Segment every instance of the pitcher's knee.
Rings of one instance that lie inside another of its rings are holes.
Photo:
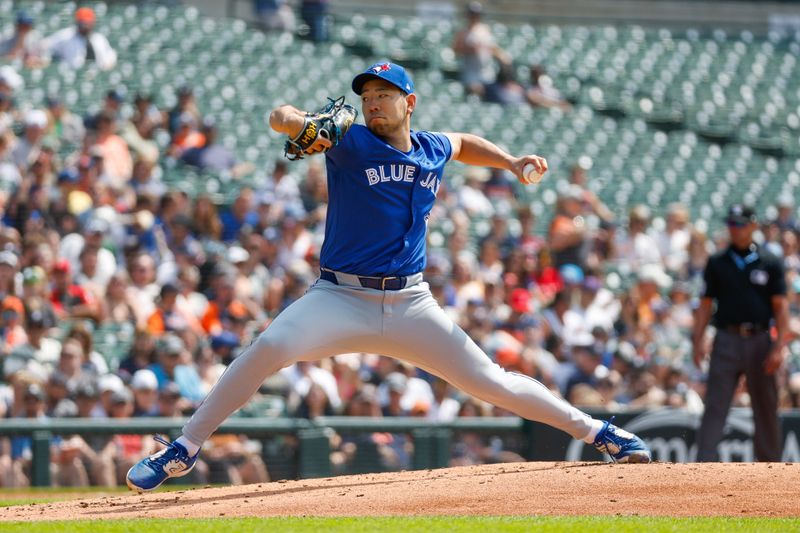
[[[253,356],[259,358],[267,358],[284,366],[283,362],[290,362],[292,355],[292,350],[291,343],[286,341],[280,335],[270,334],[266,331],[260,334],[253,342],[250,346],[246,348],[239,357],[246,357]]]

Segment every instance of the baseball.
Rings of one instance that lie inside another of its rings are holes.
[[[523,176],[528,183],[533,183],[535,184],[540,182],[543,176],[544,172],[538,172],[535,167],[532,163],[527,163],[522,170]]]

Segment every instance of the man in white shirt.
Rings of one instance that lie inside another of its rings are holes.
[[[32,109],[25,114],[24,121],[24,134],[15,145],[11,152],[11,159],[17,166],[21,172],[25,173],[27,170],[39,156],[41,149],[44,133],[48,123],[47,115],[43,110],[37,109]]]
[[[636,271],[645,265],[653,264],[662,265],[662,260],[657,243],[648,232],[651,218],[649,208],[641,203],[633,207],[629,214],[628,231],[626,235],[620,235],[616,247],[616,259],[619,263],[630,266],[631,270]]]
[[[54,59],[61,61],[76,69],[83,67],[88,62],[94,62],[101,70],[110,70],[116,65],[117,55],[105,36],[93,31],[96,20],[96,16],[93,10],[87,7],[82,7],[76,11],[75,16],[76,26],[62,29],[46,39],[47,46]]]
[[[691,236],[691,228],[689,224],[689,213],[687,208],[679,203],[671,203],[667,209],[665,226],[663,230],[657,231],[653,234],[666,267],[669,271],[676,272],[682,271],[688,260],[688,247]]]

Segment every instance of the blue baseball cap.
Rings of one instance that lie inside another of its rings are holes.
[[[17,13],[16,23],[23,25],[33,25],[35,21],[33,17],[25,11],[22,10]]]
[[[407,94],[414,93],[414,85],[412,80],[406,71],[402,66],[388,62],[379,62],[371,66],[353,79],[352,88],[355,93],[360,95],[364,84],[371,79],[383,79],[394,85]]]

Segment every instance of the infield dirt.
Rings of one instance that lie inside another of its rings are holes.
[[[800,516],[800,463],[763,463],[619,465],[599,463],[516,463],[277,482],[263,484],[143,494],[113,495],[68,501],[7,507],[0,510],[0,520],[41,520],[210,517],[422,515],[633,515],[791,517]]]

